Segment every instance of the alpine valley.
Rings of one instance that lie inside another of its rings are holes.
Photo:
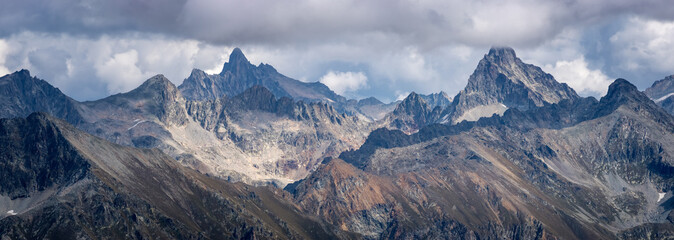
[[[357,100],[342,97],[320,82],[306,83],[285,76],[268,64],[252,65],[239,48],[234,49],[218,75],[195,69],[178,87],[162,75],[155,75],[133,90],[94,101],[78,102],[25,69],[0,77],[0,238],[8,239],[674,239],[674,75],[659,80],[643,92],[625,79],[614,80],[603,98],[583,97],[538,67],[523,62],[510,47],[493,47],[478,63],[465,88],[453,97],[444,92],[425,95],[413,92],[400,102],[384,103],[373,97]]]

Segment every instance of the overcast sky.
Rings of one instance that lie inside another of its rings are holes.
[[[395,100],[411,91],[429,93],[444,90],[452,96],[464,87],[469,76],[490,46],[511,46],[525,62],[536,64],[555,76],[558,81],[566,82],[582,95],[602,96],[612,80],[619,77],[626,78],[643,90],[657,80],[674,73],[674,3],[670,0],[566,0],[544,1],[520,0],[507,1],[499,0],[464,1],[444,0],[355,0],[333,1],[301,0],[247,0],[243,1],[207,0],[0,0],[0,76],[24,68],[39,77],[46,80],[77,100],[93,100],[112,94],[131,90],[153,75],[162,73],[178,86],[194,67],[217,74],[234,47],[240,47],[253,64],[268,63],[287,76],[303,81],[321,81],[337,92],[350,98],[377,97],[385,101]]]

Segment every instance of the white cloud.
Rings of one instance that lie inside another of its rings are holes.
[[[402,93],[398,92],[397,94],[396,101],[400,101],[404,100],[408,95],[409,97],[410,92],[404,92]]]
[[[224,61],[220,58],[227,53],[229,48],[207,44],[194,40],[175,39],[155,34],[131,34],[116,36],[105,35],[98,38],[93,38],[63,34],[53,34],[25,32],[0,40],[0,62],[0,71],[4,71],[3,67],[10,72],[24,68],[30,70],[31,74],[46,80],[68,95],[78,100],[92,100],[132,89],[138,86],[149,77],[161,73],[178,86],[190,73],[192,68],[209,69],[221,69]]]
[[[148,77],[147,74],[142,73],[137,65],[138,61],[138,52],[135,50],[128,50],[130,51],[115,54],[108,60],[102,64],[95,67],[97,76],[106,82],[109,92],[126,92],[138,86],[137,83],[139,79],[144,79]]]
[[[343,94],[347,92],[352,92],[367,86],[367,77],[361,72],[338,72],[330,71],[326,74],[320,78],[320,82],[326,85],[335,92],[339,94]]]
[[[644,71],[653,70],[670,74],[674,72],[674,21],[664,21],[650,20],[637,17],[633,17],[628,22],[623,29],[611,36],[610,41],[612,47],[617,53],[621,67],[626,68],[632,71]]]
[[[551,74],[560,82],[566,83],[580,94],[584,95],[603,96],[607,91],[611,81],[608,77],[599,70],[595,70],[589,69],[584,57],[580,57],[571,61],[558,61],[553,65],[546,65],[542,68]]]
[[[5,40],[1,39],[0,40],[0,76],[3,76],[11,72],[9,70],[8,68],[4,66],[6,59],[6,55],[8,54],[9,48],[9,47]]]

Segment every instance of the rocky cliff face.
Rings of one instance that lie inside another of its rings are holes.
[[[645,94],[671,114],[674,115],[674,74],[661,80],[656,81],[653,85],[644,91]]]
[[[435,123],[448,124],[456,124],[462,121],[476,121],[483,117],[489,117],[494,114],[501,115],[509,108],[524,110],[558,102],[567,99],[578,99],[578,94],[565,84],[557,82],[552,76],[544,72],[538,67],[524,63],[516,56],[514,50],[510,48],[492,48],[479,63],[477,67],[469,79],[467,86],[452,99],[443,92],[426,95],[418,95],[425,103],[427,110],[420,110],[401,115],[397,113],[391,113],[381,122],[380,126],[386,126],[391,129],[400,129],[407,133],[412,133],[427,125]],[[408,107],[398,106],[404,108]]]
[[[8,117],[21,117],[24,112],[45,111],[60,118],[64,118],[79,128],[117,144],[146,148],[158,148],[186,165],[203,172],[234,181],[244,181],[248,183],[263,184],[273,183],[281,186],[304,177],[325,157],[335,157],[342,151],[359,147],[373,126],[357,117],[340,114],[329,104],[317,102],[307,103],[284,97],[278,98],[269,90],[260,86],[254,86],[233,97],[226,97],[205,101],[187,101],[172,83],[162,75],[154,76],[132,91],[115,95],[99,100],[80,103],[68,98],[45,82],[31,77],[17,77],[21,72],[2,79],[18,79],[11,84],[42,84],[41,88],[31,87],[45,97],[20,95],[23,88],[7,87],[8,104],[3,109]],[[71,107],[65,108],[41,99],[55,101],[62,99]],[[24,105],[11,105],[15,101]]]
[[[119,238],[130,239],[164,238],[171,239],[206,238],[210,239],[301,238],[338,238],[342,234],[309,217],[300,214],[298,209],[267,188],[256,188],[238,184],[234,184],[211,178],[181,166],[173,159],[157,150],[144,150],[116,145],[78,130],[66,123],[43,114],[32,114],[26,119],[0,120],[1,172],[13,172],[5,177],[0,187],[0,234],[2,238],[17,239],[42,239],[46,238],[73,239]]]
[[[327,102],[346,102],[346,99],[331,91],[328,87],[323,84],[318,82],[310,83],[306,83],[293,79],[287,77],[279,73],[271,66],[266,64],[262,64],[255,66],[250,63],[239,48],[235,48],[232,52],[228,62],[224,64],[221,74],[209,75],[200,70],[194,69],[191,75],[178,87],[187,100],[206,100],[215,99],[225,96],[234,96],[240,94],[245,90],[256,85],[262,86],[268,89],[277,97],[290,97],[297,100],[302,100],[310,102],[318,101]]]
[[[238,171],[255,180],[274,181],[281,185],[303,178],[310,172],[326,157],[335,157],[343,150],[355,148],[363,142],[372,125],[355,117],[339,113],[330,105],[323,103],[311,103],[297,102],[285,97],[278,99],[266,88],[255,86],[232,98],[225,97],[215,100],[201,102],[197,101],[188,102],[187,107],[188,114],[219,141],[228,144],[213,146],[211,151],[197,152],[193,153],[203,159],[212,159],[213,163],[209,164],[216,171]],[[221,155],[211,155],[212,151]]]
[[[452,123],[456,123],[465,120],[474,121],[482,117],[488,117],[494,114],[502,114],[507,108],[516,108],[525,110],[530,108],[558,102],[565,99],[574,99],[579,98],[574,90],[562,83],[557,82],[552,76],[544,72],[538,67],[524,63],[516,56],[512,48],[492,48],[478,64],[477,68],[469,78],[467,86],[454,99],[453,103],[445,112],[446,116],[443,120]]]
[[[4,76],[0,78],[0,101],[3,105],[0,109],[0,118],[15,117],[25,117],[36,111],[49,112],[53,113],[64,119],[74,123],[82,122],[82,117],[79,111],[77,102],[64,94],[59,89],[55,88],[45,81],[31,76],[28,70],[22,70]]]
[[[432,109],[439,106],[443,109],[447,107],[452,103],[452,99],[446,92],[442,91],[437,93],[433,93],[426,95],[420,94],[420,96],[429,106]]]
[[[411,135],[396,131],[381,129],[373,132],[360,150],[342,153],[341,160],[334,160],[324,165],[306,179],[287,188],[294,193],[297,202],[309,212],[323,216],[328,221],[346,230],[358,232],[370,237],[421,238],[428,236],[440,236],[448,238],[518,238],[533,239],[552,238],[581,239],[646,238],[654,236],[672,236],[674,229],[670,215],[672,207],[669,203],[673,187],[674,149],[670,143],[674,140],[674,118],[657,106],[627,81],[619,79],[610,86],[608,94],[599,101],[592,98],[568,100],[527,110],[510,109],[503,115],[455,125],[430,125]]]
[[[433,108],[433,105],[428,104],[423,96],[412,92],[401,102],[396,107],[393,112],[387,114],[383,121],[388,129],[398,129],[406,133],[414,133],[424,126],[436,122],[441,115],[442,107],[438,105]],[[426,97],[433,99],[434,98],[430,95]]]

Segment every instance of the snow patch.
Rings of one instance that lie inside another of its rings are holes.
[[[655,100],[653,101],[657,103],[658,103],[663,101],[669,97],[674,95],[674,91],[673,93],[670,93],[662,97]]]
[[[127,131],[131,130],[132,129],[138,125],[142,123],[147,122],[147,120],[138,121],[136,122],[134,119],[135,124],[127,129]]]
[[[509,108],[502,103],[496,103],[498,104],[482,105],[478,106],[470,109],[464,112],[454,123],[458,123],[464,120],[469,121],[476,121],[483,117],[490,117],[494,115],[492,114],[497,114],[502,116],[504,112]]]
[[[7,211],[7,213],[8,215],[12,215],[13,216],[18,214],[13,211],[15,210],[11,210]]]
[[[666,193],[662,192],[664,193],[658,193],[658,198],[657,202],[659,202],[665,197]]]

